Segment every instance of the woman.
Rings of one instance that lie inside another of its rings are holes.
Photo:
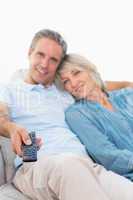
[[[58,71],[58,75],[60,76],[60,80],[63,87],[66,90],[74,96],[76,100],[75,104],[74,104],[66,110],[66,120],[74,133],[78,136],[81,141],[85,146],[89,154],[96,162],[105,166],[109,170],[111,170],[132,180],[133,180],[133,88],[125,88],[117,91],[107,92],[106,88],[95,66],[85,58],[78,55],[72,55],[74,54],[66,56],[64,61],[61,65]]]

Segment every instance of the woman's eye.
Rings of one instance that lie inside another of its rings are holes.
[[[74,70],[73,75],[77,75],[81,72],[79,71],[75,71]]]
[[[68,84],[68,80],[64,80],[63,82],[64,86],[67,82]]]

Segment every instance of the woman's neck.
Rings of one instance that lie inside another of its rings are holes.
[[[114,109],[112,105],[109,101],[107,96],[99,87],[95,87],[91,93],[88,92],[88,94],[86,98],[88,99],[86,100],[95,101],[97,102],[107,109],[111,111],[114,111]]]

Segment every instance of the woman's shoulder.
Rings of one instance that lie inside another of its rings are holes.
[[[78,120],[78,122],[86,120],[88,117],[89,119],[89,116],[87,112],[88,112],[88,109],[84,108],[86,107],[85,103],[81,100],[79,101],[77,101],[66,109],[65,114],[65,118],[68,123],[71,124],[76,121],[77,122]]]
[[[77,101],[73,104],[67,108],[65,114],[66,112],[66,116],[74,114],[87,116],[88,119],[89,117],[89,115],[91,119],[93,115],[93,113],[96,114],[97,108],[95,105],[92,105],[94,104],[85,100],[80,100],[78,101]]]
[[[66,112],[75,111],[73,110],[78,110],[84,107],[85,105],[83,100],[78,100],[80,101],[76,101],[71,105],[67,108]]]

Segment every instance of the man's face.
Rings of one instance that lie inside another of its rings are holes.
[[[56,71],[59,64],[61,60],[62,56],[62,48],[58,43],[51,39],[47,38],[40,38],[42,39],[38,40],[36,44],[34,49],[30,49],[29,52],[29,62],[30,66],[29,75],[27,79],[27,82],[33,84],[38,84],[48,85],[52,84],[53,80],[54,80]]]

